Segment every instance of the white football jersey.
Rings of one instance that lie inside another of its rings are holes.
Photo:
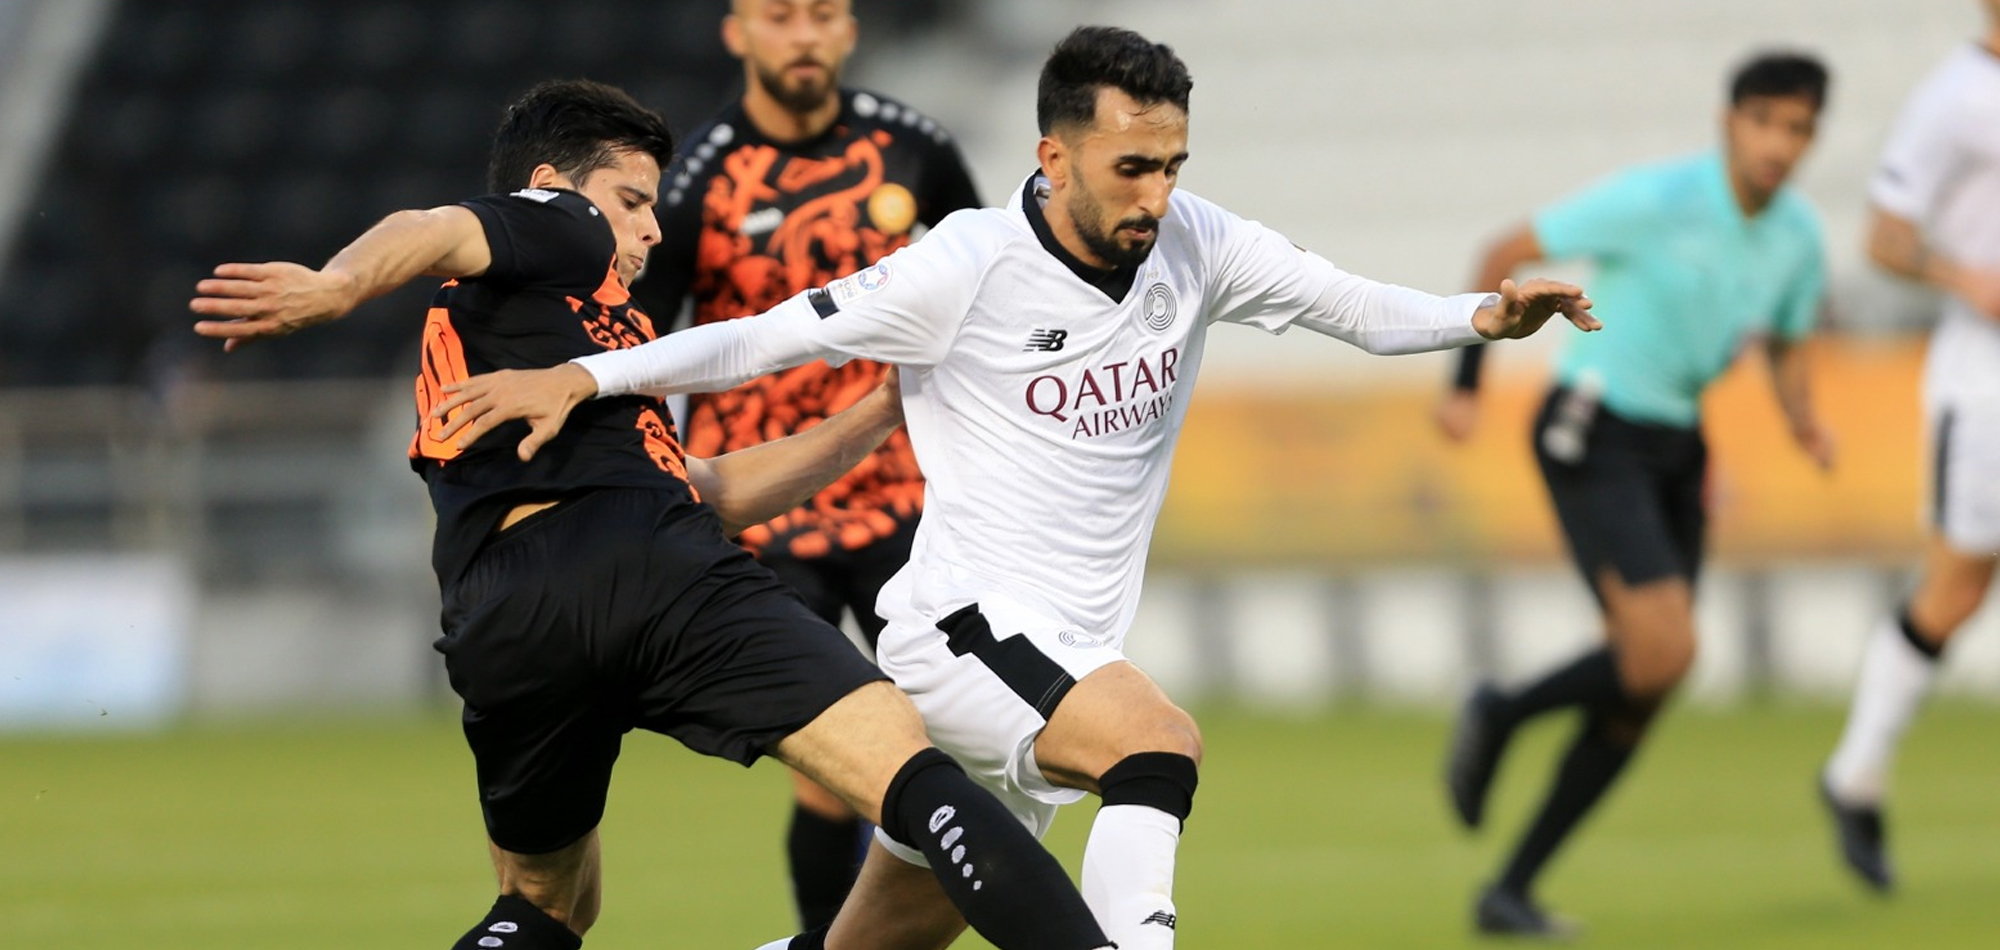
[[[636,348],[579,359],[606,393],[706,391],[813,359],[865,358],[898,364],[909,435],[929,486],[910,562],[883,590],[877,610],[892,623],[929,624],[956,608],[995,594],[1012,598],[1117,646],[1134,615],[1153,528],[1167,490],[1171,457],[1201,361],[1208,326],[1217,321],[1249,324],[1277,334],[1296,324],[1381,353],[1415,352],[1477,342],[1470,316],[1494,295],[1436,296],[1355,277],[1264,227],[1190,194],[1176,192],[1148,259],[1120,275],[1092,271],[1060,248],[1040,216],[1045,184],[1036,176],[1009,207],[955,212],[917,242],[862,271],[793,298],[761,316],[698,327]]]
[[[1926,244],[1951,260],[1979,269],[2000,270],[2000,57],[1979,45],[1967,45],[1946,59],[1915,90],[1899,116],[1870,187],[1871,201],[1883,210],[1916,223],[1925,235]],[[1949,297],[1933,340],[1926,372],[1926,387],[1935,394],[1976,392],[1990,397],[2000,393],[2000,322],[1983,316],[1958,299]]]

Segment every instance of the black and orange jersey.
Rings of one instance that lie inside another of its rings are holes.
[[[583,355],[639,345],[656,337],[652,321],[632,302],[614,267],[617,241],[594,203],[572,191],[532,189],[463,201],[480,219],[491,250],[491,264],[481,276],[447,282],[435,296],[424,327],[420,370],[415,386],[418,426],[409,450],[412,467],[426,479],[438,519],[432,561],[442,585],[455,580],[509,508],[523,502],[555,499],[599,486],[661,488],[693,505],[698,500],[686,476],[685,459],[669,412],[659,399],[636,395],[587,401],[575,408],[557,435],[528,462],[519,461],[515,446],[529,431],[524,421],[506,423],[464,450],[436,436],[444,423],[428,420],[430,409],[443,399],[443,386],[470,376],[499,370],[551,367]]]
[[[955,144],[934,121],[893,100],[866,91],[841,90],[842,112],[826,133],[806,141],[780,144],[760,134],[738,102],[688,136],[668,175],[658,213],[664,236],[633,292],[645,310],[672,320],[691,302],[691,322],[701,324],[760,313],[798,292],[862,269],[908,243],[917,224],[932,225],[954,211],[980,205],[969,174]],[[741,540],[754,551],[783,550],[801,558],[858,548],[894,532],[899,521],[915,518],[922,505],[922,480],[906,435],[899,431],[858,466],[794,512],[744,533]],[[688,449],[705,458],[799,432],[854,403],[879,382],[883,366],[858,359],[836,369],[821,361],[762,378],[731,391],[690,397],[687,425]]]

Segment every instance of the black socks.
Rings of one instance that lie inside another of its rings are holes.
[[[1503,694],[1506,725],[1511,727],[1542,713],[1569,706],[1578,705],[1591,709],[1621,705],[1628,700],[1620,680],[1615,655],[1609,647],[1600,647],[1549,673],[1542,678],[1511,693]]]
[[[932,747],[917,754],[902,766],[883,797],[882,826],[891,839],[922,851],[949,898],[975,930],[1002,950],[1094,950],[1110,944],[1063,868],[998,800],[977,785],[944,753]]]
[[[811,930],[829,925],[856,879],[861,852],[857,844],[862,826],[858,819],[830,819],[795,802],[786,842],[793,893],[802,929]]]
[[[1622,687],[1615,654],[1607,645],[1591,651],[1504,698],[1503,714],[1509,729],[1537,715],[1576,705],[1584,710],[1582,725],[1558,766],[1553,783],[1537,815],[1515,849],[1495,886],[1526,897],[1536,876],[1586,814],[1597,804],[1630,760],[1657,704],[1636,702]]]
[[[579,950],[583,939],[562,923],[549,916],[525,898],[514,895],[501,895],[496,901],[486,917],[451,946],[453,950]]]
[[[1599,800],[1634,755],[1636,746],[1612,736],[1613,725],[1605,716],[1594,713],[1586,716],[1579,732],[1558,767],[1555,782],[1534,821],[1517,846],[1497,884],[1501,888],[1526,896],[1535,877],[1569,834]]]
[[[1922,655],[1934,661],[1941,659],[1944,645],[1931,643],[1920,633],[1911,617],[1908,606],[1906,603],[1898,612],[1896,619],[1899,629],[1907,641]]]

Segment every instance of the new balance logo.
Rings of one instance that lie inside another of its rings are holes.
[[[1032,331],[1024,350],[1029,351],[1053,352],[1062,350],[1069,332],[1065,329],[1038,329]]]
[[[1155,911],[1142,921],[1140,925],[1153,924],[1160,924],[1171,930],[1176,929],[1176,915],[1162,911]]]

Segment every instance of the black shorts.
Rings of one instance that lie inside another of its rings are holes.
[[[490,541],[444,594],[442,652],[453,689],[464,699],[463,726],[475,760],[488,833],[501,848],[524,854],[561,849],[592,830],[602,817],[609,780],[623,734],[635,727],[666,734],[698,752],[747,764],[859,686],[886,678],[760,564],[723,536],[718,519],[707,506],[675,504],[666,492],[602,488],[531,516]]]
[[[886,623],[876,612],[876,601],[882,587],[909,559],[916,526],[915,520],[901,520],[895,533],[856,549],[837,549],[819,557],[803,558],[780,551],[765,551],[759,560],[796,591],[812,611],[830,624],[839,625],[844,611],[852,613],[869,647],[873,650]]]
[[[1602,569],[1609,567],[1629,586],[1676,576],[1695,582],[1703,553],[1706,523],[1704,500],[1707,452],[1700,430],[1629,421],[1599,406],[1587,421],[1580,458],[1564,459],[1551,452],[1550,428],[1558,425],[1569,390],[1558,387],[1545,402],[1533,426],[1534,451],[1573,557],[1587,584],[1602,603],[1597,584]]]

